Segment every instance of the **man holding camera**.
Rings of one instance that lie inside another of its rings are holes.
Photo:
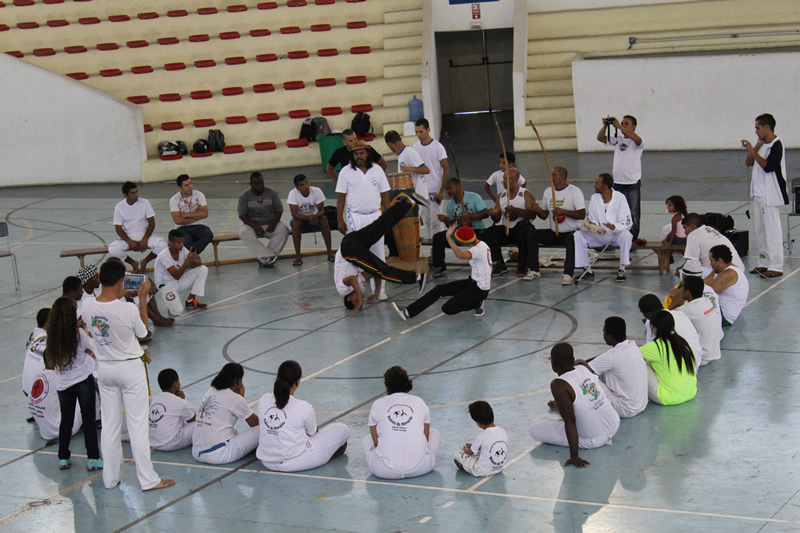
[[[614,157],[612,174],[614,179],[614,188],[625,196],[631,212],[632,222],[631,232],[635,242],[640,245],[645,244],[646,240],[638,238],[641,214],[641,157],[644,147],[642,138],[635,133],[637,122],[636,118],[630,115],[625,115],[621,123],[614,117],[609,116],[603,119],[603,125],[597,136],[597,140],[605,145],[614,147]],[[615,131],[612,137],[611,130],[612,125]]]

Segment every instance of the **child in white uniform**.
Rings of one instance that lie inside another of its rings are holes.
[[[194,426],[196,416],[186,402],[177,372],[170,367],[161,371],[158,376],[158,383],[162,392],[150,397],[149,428],[149,435],[151,447],[159,451],[173,451],[182,449],[191,445]]]
[[[266,468],[277,471],[292,472],[316,468],[345,453],[350,432],[348,427],[341,423],[334,423],[318,431],[314,409],[310,403],[297,399],[294,395],[300,383],[302,372],[300,365],[294,361],[290,360],[282,363],[278,370],[272,394],[266,393],[259,402],[258,410],[260,421],[259,443],[256,454]]]
[[[155,281],[161,301],[167,308],[170,315],[179,316],[186,310],[206,309],[207,305],[198,301],[196,297],[204,295],[208,269],[202,262],[198,254],[193,250],[187,250],[184,246],[184,238],[180,230],[171,230],[168,235],[169,241],[169,246],[157,255],[154,271]],[[192,290],[182,306],[180,293],[187,290]]]
[[[242,380],[244,371],[242,365],[235,363],[227,363],[212,382],[211,387],[203,397],[193,432],[193,442],[192,455],[198,461],[210,464],[224,464],[237,461],[257,448],[259,436],[258,418],[244,399],[245,389]],[[235,426],[237,420],[244,420],[250,427],[242,432],[238,432]]]
[[[384,373],[385,388],[389,395],[374,402],[369,415],[370,434],[364,437],[363,446],[370,472],[377,477],[387,479],[401,479],[420,476],[433,470],[441,440],[439,431],[430,428],[430,415],[428,407],[421,398],[407,393],[413,388],[407,373],[402,367],[394,366]]]
[[[457,447],[454,451],[454,460],[458,468],[474,476],[481,477],[497,474],[501,472],[504,466],[508,451],[508,437],[506,431],[494,424],[494,415],[491,407],[486,401],[478,401],[470,404],[468,408],[471,418],[483,431],[473,439],[473,443],[468,443],[463,447]]]

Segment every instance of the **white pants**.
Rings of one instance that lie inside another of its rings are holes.
[[[531,437],[535,440],[543,443],[567,447],[569,446],[566,433],[564,420],[558,419],[554,419],[545,417],[537,420],[530,426],[529,432]],[[579,436],[579,448],[586,449],[592,449],[601,447],[609,442],[618,429],[618,425],[612,434],[595,437],[589,437]]]
[[[590,263],[587,248],[603,247],[610,242],[611,246],[618,246],[620,250],[620,265],[623,266],[630,264],[629,254],[632,242],[632,234],[627,230],[614,233],[599,234],[593,232],[580,230],[574,233],[575,256],[575,266],[584,268],[588,267]]]
[[[649,400],[655,403],[662,405],[658,398],[657,394],[659,386],[658,378],[650,362],[646,362],[648,381],[648,396]]]
[[[106,488],[113,488],[120,482],[123,459],[121,440],[121,433],[124,411],[128,430],[132,452],[136,467],[138,479],[143,490],[151,489],[162,482],[151,464],[149,436],[149,406],[147,381],[144,364],[140,359],[121,361],[98,361],[98,382],[102,406],[102,430],[101,449],[104,460],[103,479]]]
[[[186,270],[180,279],[169,282],[159,287],[158,294],[161,301],[166,307],[171,316],[180,316],[184,311],[184,303],[181,297],[180,293],[184,291],[189,290],[191,294],[198,296],[203,296],[208,272],[208,268],[204,265]]]
[[[460,463],[465,471],[474,476],[479,477],[483,477],[493,475],[493,473],[477,469],[477,464],[480,456],[480,452],[471,456],[465,453],[462,447],[458,447],[453,450],[454,459]]]
[[[429,432],[429,437],[424,458],[413,470],[407,471],[400,471],[392,465],[388,465],[384,463],[383,459],[378,456],[377,449],[373,444],[371,435],[366,435],[362,443],[369,470],[374,476],[384,479],[402,479],[421,476],[426,474],[434,469],[436,462],[436,457],[441,441],[441,436],[438,430],[431,428]]]
[[[290,233],[288,228],[282,223],[278,222],[273,232],[267,232],[262,236],[269,241],[268,246],[264,246],[260,241],[253,228],[248,225],[244,224],[239,228],[239,238],[247,247],[253,256],[262,262],[268,258],[279,256],[286,244]],[[266,231],[267,226],[261,226]]]
[[[359,213],[351,210],[348,205],[346,208],[345,220],[348,232],[356,231],[365,227],[379,218],[381,214],[380,209],[370,213]],[[369,248],[371,252],[382,261],[385,261],[384,237],[382,237]]]
[[[177,434],[170,442],[159,447],[153,447],[154,450],[167,452],[180,450],[192,445],[192,437],[195,424],[194,422],[190,423],[184,423]]]
[[[109,255],[116,257],[124,261],[126,257],[126,252],[130,250],[130,247],[127,242],[121,239],[117,239],[108,245],[108,251]],[[152,250],[154,254],[158,254],[162,251],[167,248],[168,244],[163,238],[155,235],[151,235],[148,240],[147,247]],[[132,240],[137,241],[141,240],[144,236],[143,234],[138,236],[128,235]]]
[[[447,229],[444,224],[438,219],[438,215],[444,213],[444,198],[442,203],[438,203],[433,199],[438,192],[438,190],[428,194],[430,206],[427,208],[420,206],[420,210],[424,215],[424,222],[430,239],[433,239],[433,235]]]
[[[773,271],[782,272],[784,259],[783,237],[779,206],[767,206],[764,197],[753,197],[754,203],[754,222],[755,238],[758,248],[758,266]]]
[[[226,464],[237,461],[257,448],[259,441],[259,427],[255,426],[241,432],[224,443],[220,443],[219,448],[211,447],[212,451],[201,450],[197,446],[193,446],[192,453],[193,457],[198,461],[203,463],[219,465],[220,464]]]
[[[640,412],[634,412],[622,404],[622,400],[603,380],[602,375],[598,381],[601,389],[602,389],[614,410],[616,411],[620,418],[629,418],[634,416]]]
[[[285,472],[294,472],[312,469],[326,464],[337,450],[346,443],[350,435],[349,427],[342,423],[333,423],[320,430],[314,435],[309,437],[309,443],[304,451],[299,456],[277,463],[262,462],[264,466],[270,470]]]

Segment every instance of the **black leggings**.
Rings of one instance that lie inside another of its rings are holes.
[[[451,297],[442,307],[442,311],[449,316],[477,308],[487,298],[489,291],[480,289],[475,281],[471,277],[437,286],[407,307],[409,317],[414,317],[429,307],[441,297]]]

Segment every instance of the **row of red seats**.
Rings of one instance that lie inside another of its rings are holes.
[[[179,93],[163,93],[158,96],[159,101],[164,102],[174,102],[181,101],[184,97]],[[213,97],[213,93],[209,90],[192,91],[189,96],[193,100],[198,100],[209,99]],[[287,81],[282,84],[284,90],[300,90],[306,87],[305,82],[298,80],[296,81]],[[265,83],[261,84],[257,84],[252,87],[254,93],[266,93],[275,91],[275,86],[270,83]],[[235,96],[244,94],[244,88],[239,86],[223,88],[221,92],[223,96]],[[315,87],[327,87],[336,85],[336,78],[320,78],[315,81]],[[126,98],[131,102],[137,104],[145,104],[151,101],[150,97],[146,95],[136,95]],[[345,79],[346,84],[351,85],[366,83],[367,79],[366,76],[350,76]]]

